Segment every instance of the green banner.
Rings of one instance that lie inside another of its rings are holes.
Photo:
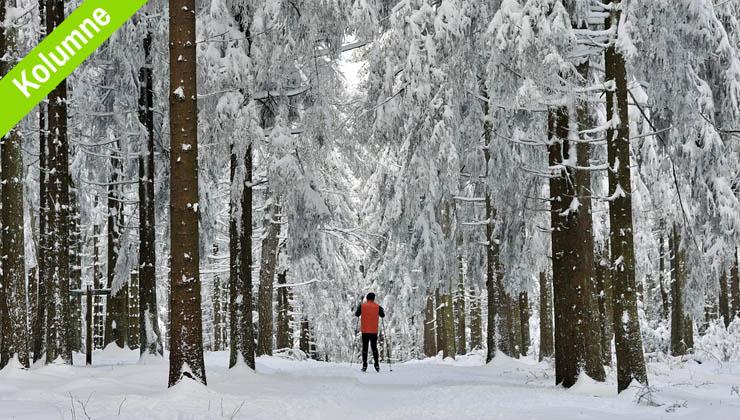
[[[148,0],[86,0],[79,7],[6,75],[0,81],[0,137],[4,136],[102,44],[121,26],[141,8],[146,4]]]

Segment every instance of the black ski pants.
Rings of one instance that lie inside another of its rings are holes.
[[[368,345],[369,343],[372,350],[375,365],[378,365],[379,361],[379,355],[377,345],[378,337],[378,333],[362,333],[362,356],[363,366],[366,367],[367,366],[368,352]]]

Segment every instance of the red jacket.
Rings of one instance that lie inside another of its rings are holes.
[[[379,317],[383,317],[385,316],[383,308],[373,301],[368,301],[358,306],[354,316],[361,316],[361,332],[368,334],[378,334]]]

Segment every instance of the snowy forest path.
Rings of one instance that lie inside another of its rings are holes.
[[[361,373],[357,364],[286,360],[275,357],[260,357],[257,362],[257,373],[243,367],[227,370],[227,356],[225,352],[206,353],[208,388],[186,380],[171,389],[166,389],[167,359],[144,364],[138,363],[138,351],[110,349],[96,352],[93,367],[84,367],[84,354],[75,354],[76,366],[36,365],[29,371],[9,369],[0,372],[0,419],[76,419],[85,418],[102,419],[370,419],[568,419],[579,418],[624,419],[689,418],[736,419],[740,408],[740,395],[733,395],[733,387],[740,385],[740,364],[657,363],[648,365],[658,407],[635,403],[639,389],[635,388],[616,396],[614,373],[610,371],[606,383],[596,383],[585,377],[569,390],[554,386],[553,365],[528,358],[515,360],[499,354],[492,364],[482,367],[481,354],[459,356],[457,361],[432,359],[399,363],[391,373],[383,366],[381,372]]]

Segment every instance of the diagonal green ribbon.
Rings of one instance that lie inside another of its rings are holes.
[[[79,7],[6,75],[0,81],[0,137],[4,136],[53,90],[79,66],[119,28],[142,7],[146,4],[148,0],[86,0]]]

